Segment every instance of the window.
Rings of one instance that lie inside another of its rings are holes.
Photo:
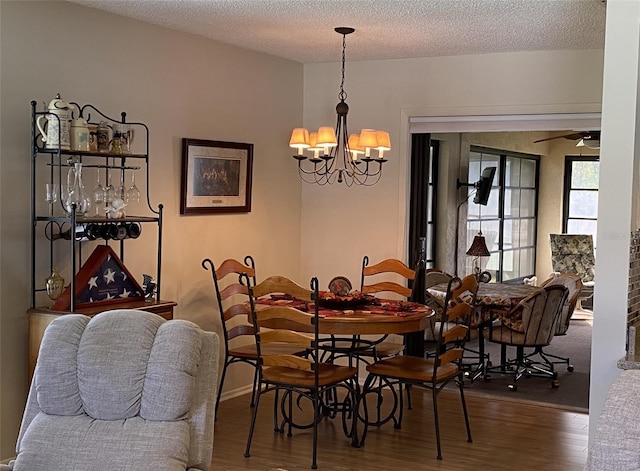
[[[505,281],[532,276],[535,272],[537,219],[539,164],[539,156],[471,146],[468,182],[477,182],[483,170],[492,166],[497,168],[490,196],[486,206],[474,204],[472,196],[476,189],[470,186],[467,222],[467,248],[471,245],[474,237],[481,229],[491,255],[489,260],[483,259],[482,266],[491,273],[494,280]],[[473,269],[473,259],[468,256],[465,260],[465,272],[470,273]]]
[[[563,204],[563,233],[572,234],[592,234],[594,243],[596,239],[599,173],[599,156],[566,156],[565,160]]]

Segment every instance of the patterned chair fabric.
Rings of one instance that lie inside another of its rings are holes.
[[[17,443],[17,458],[6,468],[16,471],[85,470],[170,471],[209,470],[212,455],[214,407],[216,392],[219,346],[218,334],[203,331],[193,323],[183,320],[166,321],[155,314],[133,310],[116,310],[102,313],[92,318],[77,314],[61,315],[50,324],[44,335]]]
[[[590,234],[550,234],[550,241],[552,257],[552,267],[554,272],[565,273],[575,273],[580,277],[583,283],[594,281],[594,277],[595,257],[594,252],[593,239]]]

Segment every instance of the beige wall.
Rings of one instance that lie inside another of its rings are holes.
[[[177,317],[193,320],[207,329],[220,330],[216,312],[211,309],[214,300],[210,274],[202,269],[199,262],[207,256],[215,261],[252,254],[256,259],[259,278],[279,272],[297,279],[299,268],[301,186],[290,160],[287,142],[289,130],[302,120],[302,68],[300,64],[244,50],[64,2],[1,2],[2,103],[1,182],[0,343],[1,347],[0,458],[11,457],[26,396],[27,348],[27,319],[25,312],[29,303],[29,101],[48,102],[59,92],[65,100],[93,104],[112,117],[126,110],[129,119],[146,122],[150,130],[151,201],[165,204],[162,298],[178,301]],[[180,145],[182,137],[254,143],[253,204],[250,214],[179,216],[181,152]],[[143,228],[143,237],[127,246],[127,267],[140,281],[142,272],[155,273],[154,229]],[[231,390],[250,383],[250,370],[238,366],[224,389]],[[88,174],[84,184],[91,189],[95,184]]]

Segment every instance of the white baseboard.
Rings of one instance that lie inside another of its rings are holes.
[[[227,391],[223,391],[220,398],[221,402],[240,396],[244,395],[248,393],[251,393],[252,389],[252,384],[248,384],[239,388]]]

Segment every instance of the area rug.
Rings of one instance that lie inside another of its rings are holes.
[[[487,381],[482,378],[472,381],[467,381],[465,385],[465,392],[469,394],[476,394],[498,396],[507,399],[527,401],[557,406],[565,409],[588,413],[589,401],[589,389],[591,346],[591,322],[587,320],[572,320],[566,335],[554,337],[550,345],[544,348],[545,352],[564,357],[570,357],[570,362],[575,369],[571,372],[567,371],[566,364],[559,364],[555,365],[559,387],[553,389],[550,379],[535,377],[520,379],[517,383],[517,391],[508,390],[508,386],[513,380],[513,375],[508,375],[493,371]],[[485,349],[489,353],[492,364],[497,365],[500,361],[500,345],[485,341]],[[507,356],[511,359],[515,354],[515,348],[509,347]],[[476,349],[478,340],[467,343],[468,347]]]

